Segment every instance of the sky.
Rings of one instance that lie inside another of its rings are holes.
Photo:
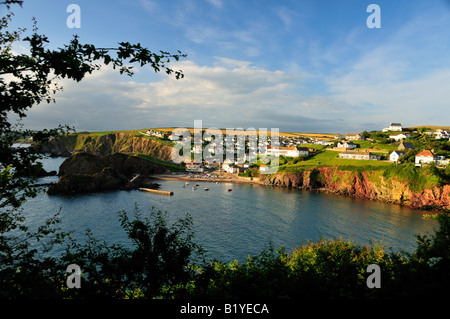
[[[63,91],[55,95],[56,103],[37,105],[30,109],[23,123],[30,129],[54,128],[60,124],[67,124],[79,131],[131,130],[159,127],[194,127],[194,120],[201,120],[204,128],[277,128],[281,132],[352,133],[382,129],[392,122],[400,122],[405,127],[424,125],[450,126],[450,0],[444,0],[208,0],[90,0],[25,0],[23,8],[14,7],[15,16],[10,28],[23,27],[32,28],[31,17],[36,17],[40,33],[45,34],[50,40],[49,48],[63,47],[77,34],[82,43],[90,43],[100,47],[114,47],[119,42],[139,43],[153,51],[183,52],[188,56],[170,66],[174,69],[181,69],[186,77],[179,80],[164,74],[157,74],[149,67],[137,67],[133,78],[119,73],[106,66],[79,82],[62,80]],[[71,3],[80,7],[80,28],[69,28],[67,20],[73,12],[66,12]],[[379,5],[379,19],[373,20],[375,11],[367,10],[370,4]],[[27,48],[18,43],[13,49],[17,52],[26,52]],[[369,28],[368,21],[380,21],[379,28]]]

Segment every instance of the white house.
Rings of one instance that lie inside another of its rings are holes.
[[[268,172],[270,167],[266,165],[261,165],[260,167],[260,171],[261,173]]]
[[[350,134],[350,133],[346,135],[345,138],[350,141],[353,140],[364,140],[366,139],[364,135],[359,133],[354,134]]]
[[[233,174],[237,172],[237,165],[233,164],[226,166],[225,171],[229,173],[232,173]]]
[[[402,124],[400,123],[390,123],[390,126],[387,128],[385,128],[384,127],[383,132],[392,131],[402,131]]]
[[[278,150],[269,145],[266,149],[265,155],[269,155],[293,157],[297,157],[301,155],[307,155],[310,153],[309,152],[308,148],[304,147],[298,147],[294,146],[290,147],[279,147]]]
[[[439,129],[434,132],[434,134],[436,139],[449,139],[450,137],[450,133],[445,130]]]
[[[389,159],[389,160],[393,162],[397,162],[399,158],[400,157],[405,154],[403,153],[405,152],[398,151],[394,151],[390,154]]]
[[[339,142],[337,145],[337,147],[341,148],[354,149],[358,146],[357,145],[350,141],[351,142],[344,141],[343,142]]]
[[[380,156],[366,151],[362,152],[354,151],[344,151],[346,152],[339,153],[339,158],[348,159],[367,160],[380,160]]]
[[[419,165],[424,163],[426,164],[431,163],[435,161],[435,157],[433,153],[431,151],[427,150],[423,150],[422,152],[418,153],[415,157],[415,162],[416,166],[418,163]]]
[[[399,141],[401,141],[403,139],[409,138],[412,136],[409,134],[399,133],[401,134],[394,134],[389,136],[390,139],[393,139],[398,142]]]

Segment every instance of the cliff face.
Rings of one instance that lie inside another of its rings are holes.
[[[408,206],[412,208],[419,208],[432,207],[450,209],[450,185],[436,186],[427,189],[419,190],[411,190],[408,182],[396,177],[392,178],[384,178],[382,173],[378,171],[364,171],[360,172],[350,171],[342,171],[335,168],[324,167],[306,170],[298,173],[291,173],[283,172],[268,176],[262,177],[262,182],[267,185],[273,185],[285,187],[323,191],[342,195],[353,196],[364,199],[375,200]]]
[[[76,152],[84,152],[100,156],[104,156],[115,153],[139,153],[146,154],[168,162],[171,158],[171,147],[154,140],[143,137],[138,137],[131,134],[123,133],[113,133],[100,136],[81,135],[83,134],[62,136],[52,140],[42,148],[44,152],[49,153],[53,156],[63,156],[67,157]]]
[[[87,153],[78,152],[72,155],[61,164],[59,171],[60,180],[55,184],[51,185],[47,191],[49,195],[73,193],[91,192],[118,189],[135,189],[141,187],[145,182],[145,175],[160,174],[168,172],[164,166],[154,164],[144,159],[121,153],[116,153],[102,157]]]

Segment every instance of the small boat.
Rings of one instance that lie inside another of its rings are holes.
[[[205,191],[208,191],[210,189],[208,188],[204,188]]]
[[[199,186],[199,184],[196,184],[196,186]]]
[[[232,189],[228,189],[228,192],[232,191]]]

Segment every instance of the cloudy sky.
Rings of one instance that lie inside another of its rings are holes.
[[[392,122],[401,122],[404,126],[425,125],[450,125],[450,1],[446,0],[234,0],[120,0],[99,1],[75,0],[25,0],[23,8],[15,8],[14,26],[32,27],[31,17],[36,16],[40,32],[49,37],[51,47],[62,47],[77,33],[82,43],[92,43],[100,47],[111,47],[122,41],[141,44],[153,51],[183,52],[188,56],[171,67],[184,70],[185,78],[181,80],[155,72],[147,67],[137,69],[134,77],[130,78],[108,68],[103,68],[80,82],[62,81],[64,91],[55,95],[56,103],[37,105],[29,111],[25,124],[31,128],[51,128],[61,124],[73,125],[77,130],[120,130],[156,127],[192,127],[195,120],[203,120],[203,128],[278,128],[282,131],[343,133],[382,129]],[[70,14],[66,8],[73,3],[81,8],[81,28],[68,28],[66,21]],[[366,8],[373,3],[380,7],[381,28],[368,28],[367,20],[371,14]],[[16,51],[27,49],[17,46]]]

